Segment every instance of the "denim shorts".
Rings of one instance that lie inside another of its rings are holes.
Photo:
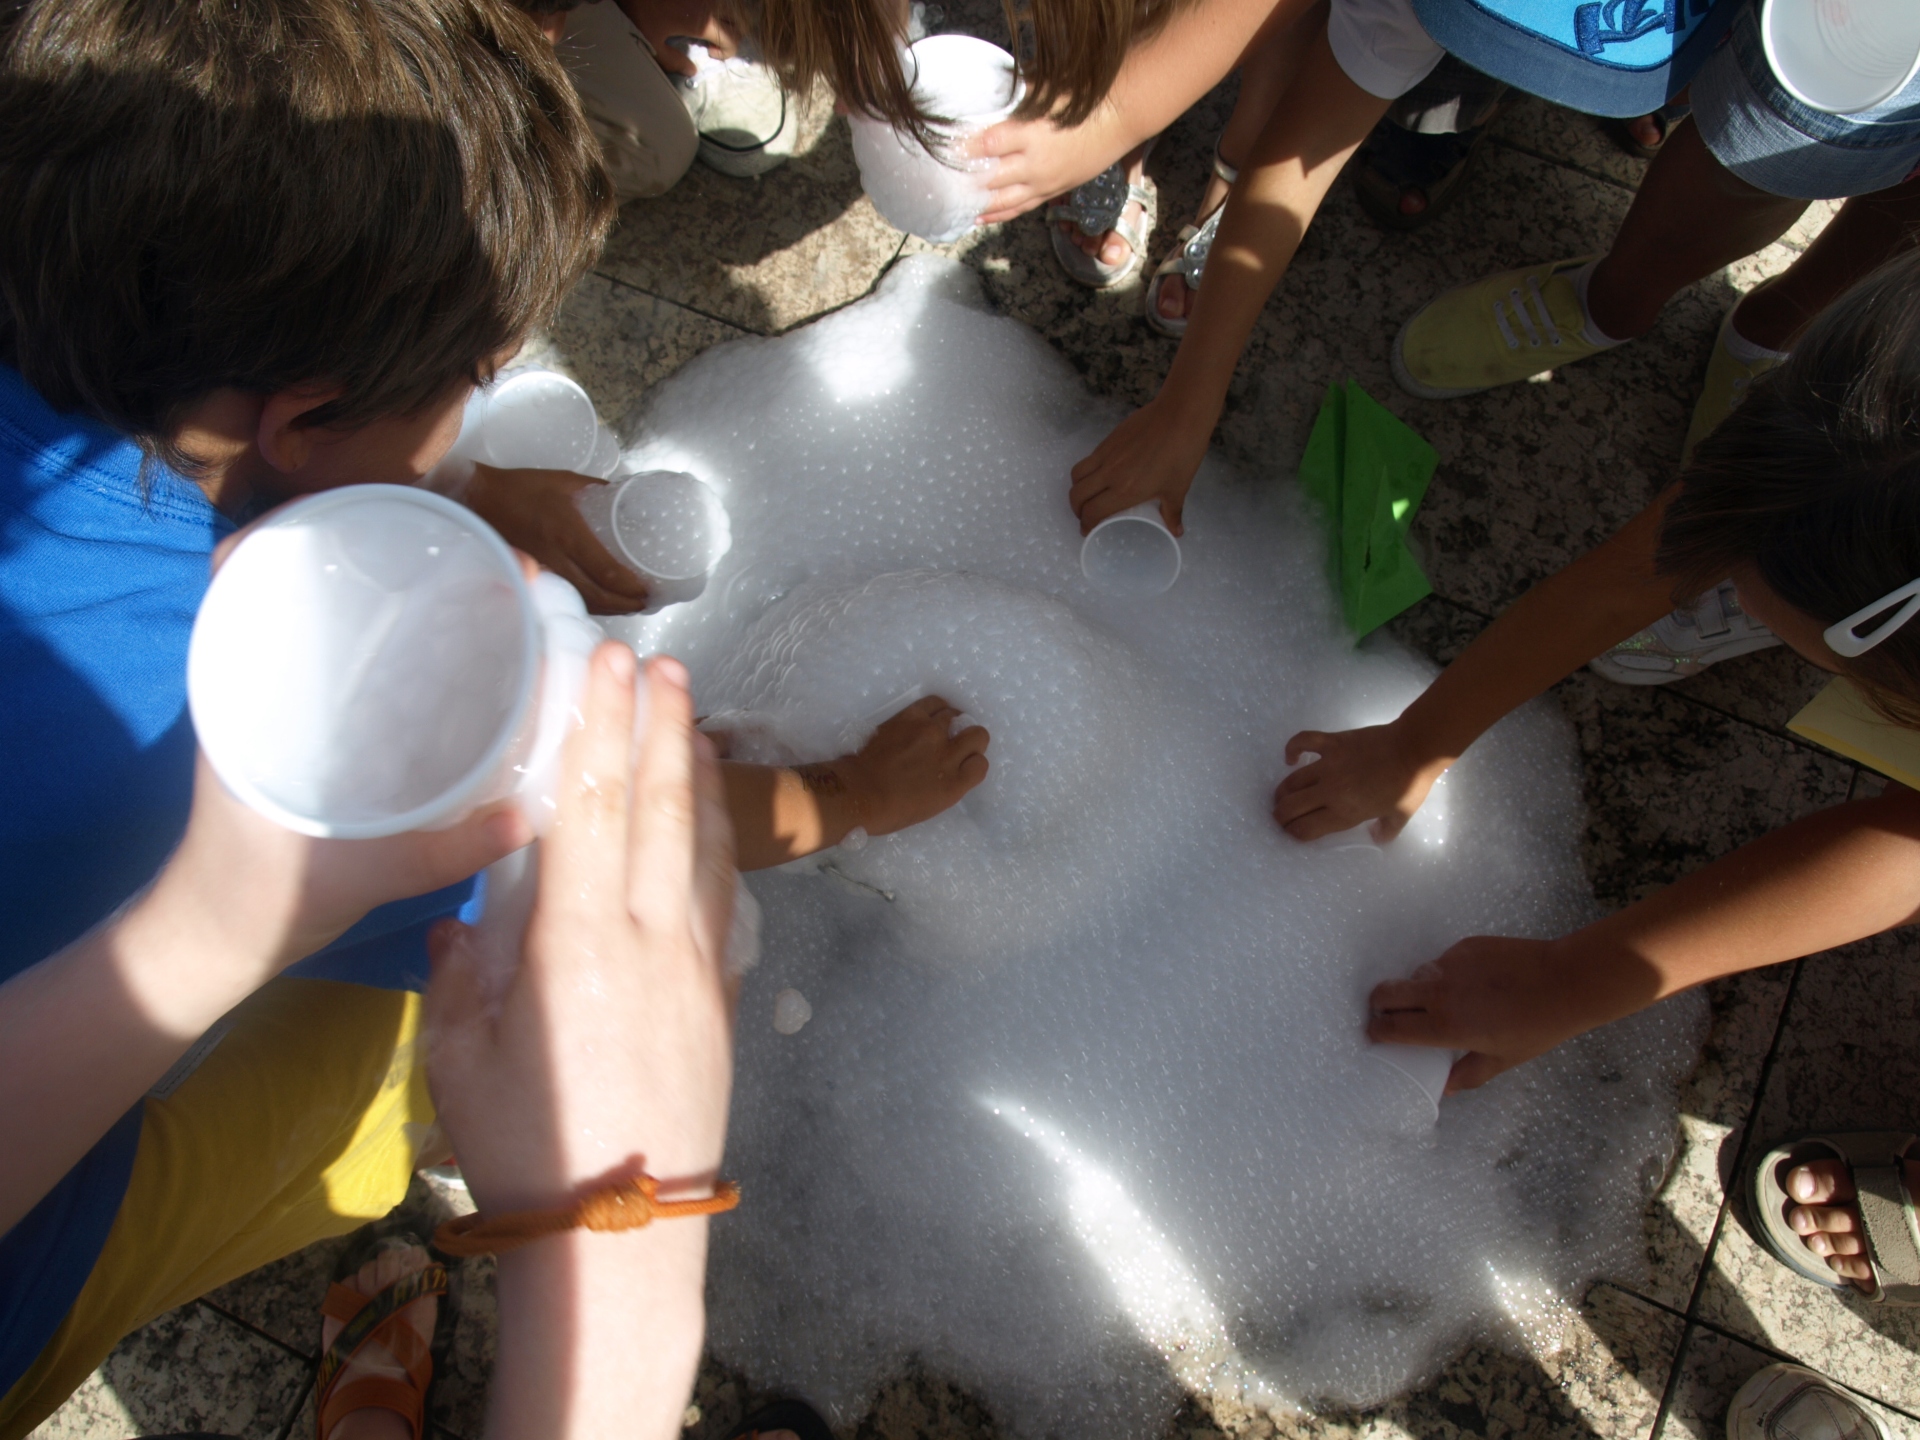
[[[1762,46],[1756,0],[1749,0],[1735,18],[1729,34],[1692,79],[1691,95],[1695,122],[1707,147],[1721,163],[1743,180],[1772,194],[1801,199],[1834,199],[1880,191],[1900,183],[1920,168],[1920,76],[1882,105],[1851,115],[1836,115],[1810,108],[1789,94],[1774,76]]]

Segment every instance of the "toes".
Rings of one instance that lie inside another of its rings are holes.
[[[1847,1201],[1854,1198],[1854,1190],[1847,1166],[1838,1160],[1822,1160],[1791,1167],[1780,1181],[1787,1195],[1803,1205],[1823,1205],[1831,1201]]]
[[[1831,1234],[1854,1234],[1860,1229],[1856,1210],[1841,1207],[1797,1206],[1789,1214],[1789,1225],[1798,1233],[1804,1236],[1819,1232]]]

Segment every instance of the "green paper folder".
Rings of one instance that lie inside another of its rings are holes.
[[[1330,387],[1316,420],[1298,470],[1301,483],[1326,516],[1330,541],[1330,566],[1339,590],[1345,621],[1359,639],[1432,592],[1430,584],[1406,543],[1406,535],[1438,460],[1435,450],[1352,381]]]

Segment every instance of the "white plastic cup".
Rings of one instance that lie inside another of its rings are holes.
[[[1871,109],[1902,91],[1920,72],[1920,0],[1763,0],[1759,20],[1764,51],[1775,76],[1793,96],[1814,109],[1844,115]]]
[[[1438,1121],[1440,1104],[1452,1066],[1468,1052],[1462,1050],[1398,1044],[1371,1044],[1365,1052],[1368,1057],[1402,1076],[1418,1089],[1432,1109],[1433,1120]]]
[[[968,137],[1011,116],[1025,92],[1016,82],[1013,56],[991,43],[964,35],[937,35],[917,41],[905,50],[902,60],[912,75],[912,95],[922,111],[948,122],[934,127],[934,151],[884,122],[857,113],[849,117],[853,149],[863,186],[879,211],[895,227],[939,244],[949,243],[975,227],[987,194],[980,181],[992,162],[967,160],[955,152]]]
[[[235,549],[214,577],[196,620],[188,656],[188,698],[199,741],[222,782],[249,807],[302,834],[341,838],[371,838],[451,824],[481,805],[516,795],[538,828],[550,811],[559,749],[599,634],[570,585],[545,573],[530,587],[505,542],[472,512],[428,490],[358,484],[302,498],[269,516]]]
[[[649,597],[643,613],[654,613],[668,605],[687,602],[701,595],[715,566],[731,547],[730,521],[725,506],[712,488],[689,474],[667,471],[648,471],[578,491],[575,498],[582,515],[606,547],[648,583]]]
[[[1160,595],[1172,587],[1181,572],[1181,546],[1162,520],[1159,501],[1148,501],[1120,512],[1097,524],[1081,543],[1080,564],[1084,577],[1096,587],[1111,593],[1143,598]]]
[[[503,375],[490,385],[476,388],[468,402],[460,433],[450,453],[465,459],[505,469],[546,468],[593,474],[595,460],[604,457],[605,444],[591,398],[577,383],[556,371],[528,368]]]

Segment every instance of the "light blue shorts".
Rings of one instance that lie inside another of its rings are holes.
[[[1815,110],[1798,101],[1779,84],[1767,61],[1760,34],[1757,2],[1743,5],[1725,42],[1716,49],[1693,78],[1691,92],[1694,120],[1710,152],[1733,173],[1764,191],[1796,199],[1835,199],[1879,191],[1901,183],[1920,168],[1920,76],[1882,105],[1853,115],[1837,115]]]

